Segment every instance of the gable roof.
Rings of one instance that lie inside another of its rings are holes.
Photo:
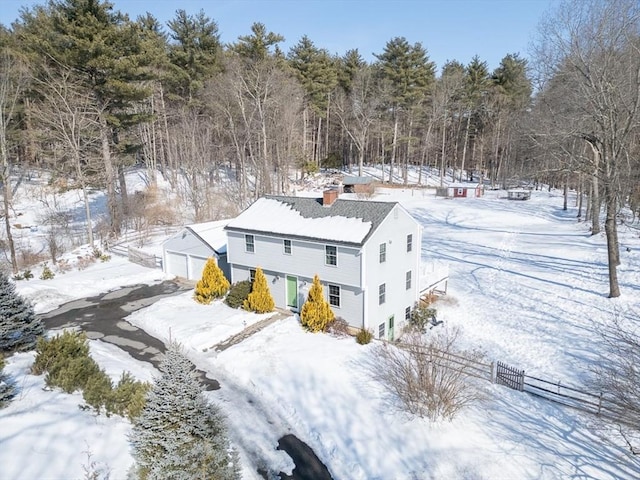
[[[229,222],[225,229],[249,232],[253,231],[278,235],[360,245],[364,244],[369,237],[396,206],[398,202],[382,202],[338,199],[329,206],[323,206],[322,199],[303,197],[279,196],[266,196],[257,200],[237,217]]]
[[[224,228],[229,222],[229,218],[224,220],[221,220],[203,223],[188,225],[184,228],[186,228],[208,245],[218,254],[222,254],[226,253],[227,240]]]

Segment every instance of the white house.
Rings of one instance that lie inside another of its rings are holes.
[[[337,191],[326,191],[322,198],[271,196],[260,198],[227,225],[227,257],[233,282],[252,278],[256,268],[261,267],[267,278],[271,293],[277,306],[294,310],[299,309],[306,299],[314,275],[318,275],[323,285],[324,293],[336,316],[343,318],[351,327],[371,329],[378,338],[394,339],[398,334],[400,327],[405,323],[419,295],[420,258],[421,254],[421,226],[398,202],[387,202],[339,199]]]
[[[213,257],[227,278],[230,279],[230,273],[227,261],[226,233],[224,229],[229,220],[220,220],[211,222],[190,225],[185,227],[175,235],[166,240],[163,244],[163,270],[167,273],[192,280],[199,280],[208,257]]]

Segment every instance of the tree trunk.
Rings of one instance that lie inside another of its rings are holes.
[[[105,178],[107,194],[107,204],[110,217],[110,224],[111,232],[117,236],[121,231],[121,221],[115,187],[116,179],[116,175],[111,156],[109,134],[109,127],[104,119],[101,119],[100,132],[102,148],[102,154],[105,170]]]
[[[392,142],[392,148],[390,162],[389,183],[392,184],[393,182],[393,172],[395,163],[397,143],[398,123],[399,123],[398,116],[396,112],[394,112],[394,130]]]
[[[469,132],[470,126],[470,114],[467,118],[467,119],[464,137],[463,150],[460,170],[460,174],[459,181],[462,181],[462,177],[465,166],[466,154],[468,143]],[[454,174],[454,180],[455,178],[455,172]]]
[[[609,298],[615,298],[620,296],[620,292],[617,275],[617,267],[620,263],[619,258],[619,249],[616,220],[617,208],[617,203],[615,193],[608,182],[605,188],[606,214],[605,229],[607,241],[608,264],[609,276],[609,283],[610,289],[609,294]]]

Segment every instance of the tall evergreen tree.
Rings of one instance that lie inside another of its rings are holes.
[[[185,357],[176,343],[170,345],[159,368],[160,372],[147,396],[145,405],[140,415],[134,419],[132,431],[129,438],[131,444],[139,478],[147,480],[178,480],[205,479],[228,480],[240,478],[237,453],[230,446],[223,417],[216,407],[208,402],[204,394],[204,388],[197,378],[193,364]]]
[[[8,352],[19,351],[27,351],[34,348],[38,339],[44,332],[44,328],[41,321],[35,314],[31,305],[22,298],[16,291],[15,286],[5,273],[0,272],[0,354]]]
[[[172,42],[169,48],[169,58],[173,68],[173,75],[168,77],[172,90],[185,100],[192,101],[205,82],[212,77],[215,72],[219,70],[219,57],[221,49],[217,23],[205,15],[202,9],[197,15],[190,15],[181,9],[176,12],[175,18],[168,22]]]
[[[60,66],[77,72],[84,83],[91,91],[98,109],[104,113],[100,116],[100,137],[109,212],[112,231],[119,234],[121,228],[122,212],[126,207],[126,187],[123,176],[119,177],[124,153],[132,151],[134,146],[128,144],[126,134],[130,128],[150,118],[146,112],[137,111],[132,107],[149,96],[150,90],[142,82],[151,78],[148,66],[151,59],[145,50],[141,26],[129,20],[127,16],[113,10],[113,5],[107,1],[97,0],[50,0],[46,5],[22,12],[20,21],[16,25],[16,31],[24,47],[43,64],[48,64],[53,68]]]

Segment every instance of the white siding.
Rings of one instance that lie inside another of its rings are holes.
[[[418,297],[419,258],[421,245],[420,228],[413,218],[401,206],[396,206],[370,238],[365,247],[367,286],[366,327],[370,329],[377,335],[379,325],[384,322],[388,326],[388,320],[393,314],[395,323],[394,329],[396,338],[399,334],[404,322],[406,306],[413,306]],[[386,291],[384,304],[379,305],[378,287],[385,283]],[[380,243],[386,243],[386,260],[383,264],[379,262]],[[413,234],[412,252],[407,252],[407,234]],[[412,271],[411,289],[406,289],[406,271]]]

